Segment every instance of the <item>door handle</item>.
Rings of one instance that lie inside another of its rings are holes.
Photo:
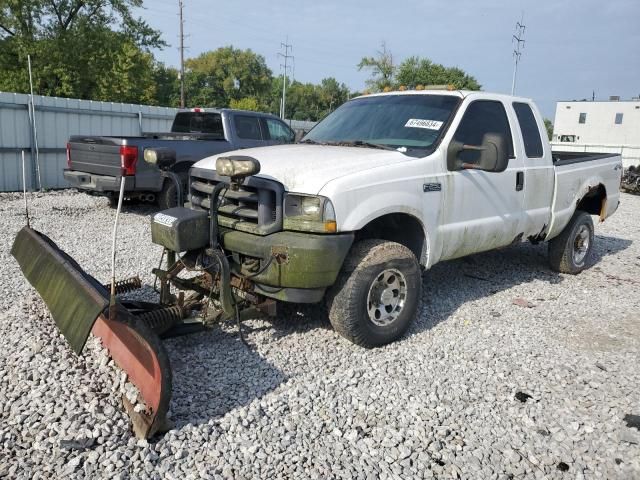
[[[522,191],[524,187],[524,172],[520,171],[516,173],[516,191]]]

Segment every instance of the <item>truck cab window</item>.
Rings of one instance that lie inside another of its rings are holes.
[[[293,141],[295,136],[294,132],[285,124],[278,120],[270,118],[265,118],[264,120],[271,140],[279,141],[285,143],[289,143]]]
[[[224,138],[224,133],[221,115],[219,113],[201,112],[180,112],[176,114],[171,131],[175,133],[198,133],[214,135]]]
[[[485,136],[489,134],[497,134],[504,137],[509,158],[514,157],[512,136],[507,115],[502,103],[498,101],[488,100],[480,100],[470,104],[463,117],[453,138],[453,142],[459,142],[464,145],[481,146],[485,140]],[[469,150],[461,151],[458,155],[458,159],[465,163],[478,163],[481,153],[479,150]]]
[[[528,158],[539,158],[543,156],[543,146],[539,129],[535,117],[531,108],[528,104],[519,102],[514,102],[513,105],[518,121],[524,142],[525,152]]]
[[[259,122],[259,118],[246,115],[234,115],[234,123],[236,131],[238,137],[243,139],[262,140],[262,137]]]

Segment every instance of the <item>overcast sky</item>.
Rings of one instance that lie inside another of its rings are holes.
[[[355,90],[363,90],[367,73],[358,71],[356,65],[363,56],[375,55],[383,40],[398,63],[409,56],[418,55],[448,66],[458,66],[476,77],[486,91],[510,93],[513,68],[511,37],[523,12],[526,26],[524,51],[519,68],[516,94],[534,98],[546,117],[554,118],[556,101],[589,98],[595,90],[596,99],[606,99],[613,94],[627,99],[640,94],[640,0],[398,0],[339,1],[335,0],[184,0],[186,44],[188,57],[226,45],[250,49],[264,56],[274,74],[279,74],[281,59],[276,55],[287,36],[295,57],[295,79],[305,82],[319,82],[322,78],[331,76]],[[179,66],[177,0],[146,0],[141,15],[162,32],[170,47],[156,53],[159,59],[169,65]]]

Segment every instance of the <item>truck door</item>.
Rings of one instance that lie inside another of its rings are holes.
[[[524,191],[521,182],[523,171],[523,159],[515,153],[509,118],[502,102],[495,100],[477,100],[470,103],[455,131],[446,152],[447,172],[444,181],[444,201],[441,219],[442,253],[441,260],[454,258],[507,245],[518,239],[524,200]],[[462,167],[463,162],[467,167],[479,164],[483,148],[491,147],[488,139],[499,137],[509,159],[505,170],[504,165],[488,171]]]
[[[545,132],[544,125],[539,124],[540,114],[536,116],[528,103],[520,102],[512,103],[515,112],[522,140],[519,144],[523,145],[524,168],[523,175],[525,195],[523,209],[523,219],[522,230],[526,239],[530,236],[535,237],[548,230],[551,217],[551,209],[554,186],[554,171],[551,150],[549,143],[542,140],[541,132]]]

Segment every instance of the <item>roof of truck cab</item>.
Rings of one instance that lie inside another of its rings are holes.
[[[248,114],[259,116],[279,118],[273,114],[266,112],[260,112],[247,110],[227,108],[225,107],[220,108],[216,107],[196,107],[192,108],[179,109],[178,113],[221,113],[228,112]]]
[[[401,90],[377,93],[367,94],[353,98],[356,99],[382,96],[405,95],[440,95],[455,96],[460,98],[464,98],[471,95],[493,99],[505,100],[512,101],[531,102],[532,100],[528,98],[514,96],[506,94],[481,91],[465,90],[452,90],[430,89],[425,89],[423,90]]]

